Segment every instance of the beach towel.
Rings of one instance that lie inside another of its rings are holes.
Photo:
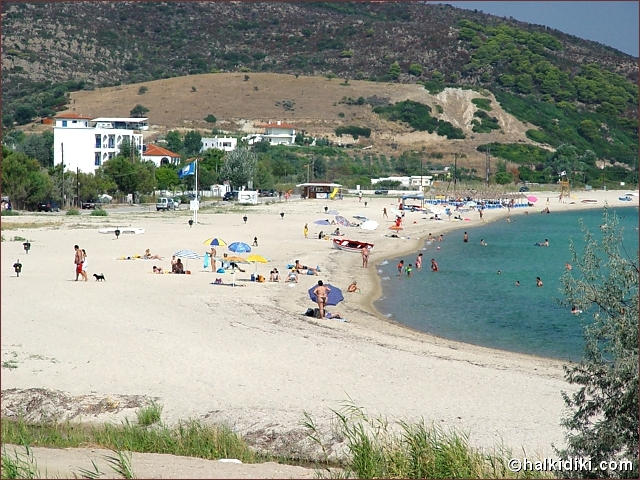
[[[209,254],[205,253],[204,257],[203,268],[205,269],[209,268]]]

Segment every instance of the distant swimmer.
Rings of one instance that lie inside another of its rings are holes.
[[[565,263],[565,269],[568,271],[572,270],[572,266],[569,262]]]
[[[542,242],[537,242],[533,245],[537,246],[544,247],[549,247],[549,241],[550,240],[546,239]]]
[[[469,239],[468,234],[469,233],[465,232],[464,231],[463,242],[467,243]]]
[[[538,287],[542,287],[543,285],[543,283],[540,277],[536,277],[536,286]]]
[[[497,275],[501,275],[502,271],[500,270],[498,270],[497,273]]]
[[[434,258],[432,258],[431,261],[431,269],[433,272],[437,272],[439,269],[438,265]]]
[[[583,310],[578,309],[575,305],[573,305],[571,311],[572,314],[577,315],[583,312],[581,311]]]
[[[480,244],[482,246],[487,246],[487,243],[483,240],[485,239],[481,239]]]
[[[517,279],[515,282],[515,286],[518,287],[520,286],[520,283]]]
[[[419,253],[416,259],[416,268],[419,270],[423,269],[422,268],[423,254],[421,253]]]

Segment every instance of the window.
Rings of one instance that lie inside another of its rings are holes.
[[[63,127],[67,127],[67,120],[62,120],[62,125]]]
[[[100,166],[101,164],[101,153],[99,152],[95,152],[94,159],[94,165],[96,166]]]
[[[108,157],[110,159],[112,159],[114,157],[114,153],[113,152],[109,152]]]
[[[96,134],[95,137],[95,148],[100,148],[101,146],[101,136],[100,134]]]
[[[109,135],[108,140],[108,148],[115,148],[115,135]]]

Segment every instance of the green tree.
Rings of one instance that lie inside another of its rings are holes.
[[[183,144],[181,134],[177,131],[169,131],[166,136],[167,148],[172,151],[178,153],[182,152],[183,148]]]
[[[186,133],[184,140],[184,150],[185,154],[189,156],[198,154],[202,148],[202,144],[201,140],[202,138],[201,134],[193,130]]]
[[[273,189],[275,184],[273,176],[270,170],[265,162],[259,162],[256,170],[254,182],[254,187],[258,189],[265,190],[269,190]]]
[[[205,117],[204,120],[209,123],[215,123],[217,122],[217,118],[212,114],[210,114]]]
[[[168,166],[163,166],[159,168],[156,168],[155,172],[157,187],[162,190],[166,190],[171,189],[180,183],[180,180],[176,171],[174,167]]]
[[[593,463],[624,458],[633,461],[634,471],[597,471],[597,476],[622,476],[626,478],[638,478],[639,429],[638,410],[638,257],[631,258],[625,255],[617,216],[605,209],[602,223],[601,238],[596,238],[583,227],[585,244],[582,254],[578,254],[572,241],[570,247],[574,269],[565,272],[562,279],[566,304],[575,306],[593,319],[584,326],[585,352],[582,362],[564,367],[566,381],[580,388],[572,394],[563,393],[564,401],[572,413],[561,422],[567,430],[567,448],[559,452],[565,457],[591,457]]]
[[[49,167],[53,166],[53,132],[49,131],[40,134],[26,135],[22,141],[16,146],[16,150],[24,153],[28,156],[37,160],[44,167]]]
[[[13,120],[19,124],[17,125],[22,125],[28,123],[36,116],[36,112],[34,108],[30,105],[21,105],[16,108],[13,116]]]
[[[421,65],[416,63],[413,63],[409,66],[408,73],[415,76],[420,76],[422,73],[423,69]]]
[[[27,156],[21,152],[12,152],[3,146],[2,179],[2,193],[9,196],[16,209],[27,208],[35,208],[38,202],[45,200],[51,195],[53,188],[51,180],[48,174],[36,160]]]
[[[156,186],[155,165],[153,161],[139,162],[141,161],[132,161],[128,158],[119,155],[106,161],[98,170],[116,184],[118,190],[124,194],[149,193],[153,192]]]
[[[399,63],[395,60],[390,66],[388,73],[390,77],[394,80],[398,79],[399,76],[401,72],[401,69]]]
[[[237,148],[236,150],[226,153],[224,157],[224,163],[220,175],[221,179],[229,181],[232,186],[238,188],[247,185],[248,182],[254,178],[254,174],[257,162],[257,157],[255,153],[245,148]]]
[[[140,117],[144,117],[147,112],[149,112],[149,109],[140,104],[137,104],[130,112],[131,117],[140,118]]]
[[[120,155],[126,158],[139,158],[139,153],[137,149],[133,148],[130,141],[125,139],[121,142],[119,155]]]

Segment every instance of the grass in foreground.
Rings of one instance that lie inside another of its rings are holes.
[[[540,472],[512,472],[508,467],[509,460],[512,456],[510,450],[503,448],[495,449],[490,454],[469,446],[467,435],[458,433],[453,430],[447,431],[436,425],[427,426],[423,421],[413,424],[401,422],[394,426],[385,419],[368,417],[363,409],[347,402],[341,411],[334,411],[337,419],[335,435],[344,439],[348,453],[348,457],[342,466],[344,470],[340,474],[352,478],[552,478],[551,475]],[[307,429],[309,438],[320,446],[325,454],[329,449],[321,443],[319,432],[312,418],[306,412],[303,424]],[[334,473],[327,464],[324,474],[329,477],[333,477]]]
[[[140,424],[132,424],[127,421],[119,425],[108,424],[98,425],[90,425],[67,422],[61,423],[45,423],[31,424],[21,420],[3,419],[1,426],[3,443],[58,448],[93,446],[118,451],[122,450],[146,453],[164,453],[185,456],[191,456],[207,459],[236,458],[245,463],[254,463],[265,460],[250,449],[246,442],[228,428],[223,426],[205,426],[195,421],[183,422],[172,428],[162,425],[147,427]]]

